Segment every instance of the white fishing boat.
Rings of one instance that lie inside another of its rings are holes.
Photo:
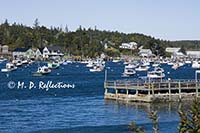
[[[67,62],[63,62],[63,65],[67,65],[68,63]]]
[[[192,68],[200,68],[200,61],[193,61],[192,66]]]
[[[147,66],[142,65],[137,68],[134,69],[137,71],[148,71],[149,67]]]
[[[127,65],[130,63],[127,61],[126,61],[122,64]]]
[[[20,62],[23,64],[28,64],[29,63],[28,60],[25,59]]]
[[[32,73],[34,74],[32,75],[37,76],[48,74],[51,72],[51,68],[50,70],[47,66],[41,66],[43,67],[38,67],[38,68],[37,72]]]
[[[186,63],[180,62],[178,62],[179,67],[186,65],[184,64]]]
[[[83,64],[88,64],[89,61],[85,60],[84,60],[79,63]]]
[[[99,72],[103,70],[104,69],[104,65],[102,64],[95,64],[97,65],[93,66],[94,67],[88,70],[91,72]]]
[[[156,67],[160,66],[160,63],[159,62],[155,62],[151,65],[154,67]]]
[[[65,61],[66,63],[70,64],[74,63],[70,60]]]
[[[2,58],[4,57],[0,57],[0,63],[1,63],[7,60],[8,59]]]
[[[154,79],[160,79],[165,77],[165,74],[162,72],[154,71],[149,72],[147,74],[147,78]]]
[[[93,61],[89,61],[87,65],[85,66],[88,67],[93,67],[94,66],[94,62]]]
[[[193,62],[189,60],[186,60],[185,63],[187,64],[191,64]]]
[[[129,64],[125,66],[125,68],[130,69],[136,68],[138,66],[132,63],[129,63]]]
[[[131,69],[129,69],[125,68],[123,74],[124,75],[129,75],[130,76],[135,74],[137,72],[135,70]]]
[[[20,67],[18,66],[22,66],[22,61],[18,59],[16,60],[12,60],[12,62],[15,66]]]
[[[51,62],[53,63],[48,63],[48,68],[53,69],[59,68],[60,64],[57,62]]]
[[[144,66],[149,66],[150,64],[150,62],[146,62],[148,61],[144,62],[141,64]]]
[[[164,70],[164,69],[160,67],[156,67],[155,66],[154,71],[158,72],[162,72],[163,74]]]
[[[118,59],[113,59],[112,61],[113,63],[117,63],[121,61]]]
[[[18,68],[12,63],[8,63],[7,62],[6,67],[5,69],[1,69],[1,72],[8,72],[16,70]]]
[[[169,62],[168,61],[167,65],[171,66],[175,64],[173,62]]]

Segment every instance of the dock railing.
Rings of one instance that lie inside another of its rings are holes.
[[[115,91],[115,95],[119,94],[121,95],[119,90],[124,90],[126,91],[126,95],[129,95],[129,90],[135,90],[135,93],[136,95],[141,94],[146,94],[146,95],[154,97],[156,95],[160,95],[160,94],[169,96],[169,100],[170,98],[171,100],[172,94],[178,94],[179,99],[181,99],[183,94],[183,93],[187,95],[196,94],[196,97],[199,97],[200,81],[200,80],[186,79],[178,79],[174,80],[150,80],[152,81],[146,80],[108,80],[104,82],[105,94],[109,93],[108,92],[108,89],[114,89]]]

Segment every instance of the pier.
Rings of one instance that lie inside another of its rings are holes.
[[[105,94],[104,92],[104,97],[105,99],[116,100],[120,100],[136,102],[145,102],[166,101],[176,101],[189,100],[200,97],[200,80],[195,79],[197,80],[168,80],[152,81],[132,80],[117,80],[113,81],[105,80],[104,84]]]

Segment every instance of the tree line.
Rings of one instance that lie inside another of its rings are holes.
[[[0,25],[0,44],[8,45],[11,50],[18,47],[35,47],[39,48],[47,46],[54,45],[61,46],[65,53],[72,55],[86,57],[98,57],[102,52],[110,56],[119,56],[121,53],[126,54],[136,54],[133,52],[128,51],[118,48],[122,43],[129,42],[136,42],[138,45],[138,47],[143,46],[143,48],[150,48],[155,55],[166,55],[165,50],[166,47],[171,46],[182,47],[192,49],[200,49],[200,41],[175,41],[173,42],[154,38],[154,37],[143,35],[145,34],[133,33],[127,34],[116,31],[108,31],[89,28],[88,29],[81,27],[83,26],[78,27],[76,31],[69,31],[67,24],[64,31],[61,27],[53,27],[53,26],[49,28],[39,24],[38,18],[36,19],[32,27],[21,24],[14,23],[10,25],[7,19],[6,21]],[[104,47],[107,43],[108,47],[106,50]]]

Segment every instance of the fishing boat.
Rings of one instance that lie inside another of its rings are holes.
[[[5,69],[1,69],[1,72],[8,72],[16,70],[18,68],[12,63],[8,63],[7,62],[6,67]]]
[[[117,63],[121,61],[118,59],[113,59],[112,61],[113,63]]]
[[[2,58],[4,57],[0,57],[0,63],[1,63],[7,60],[8,59]]]
[[[189,60],[186,60],[185,63],[187,64],[191,64],[193,62]]]
[[[16,65],[17,67],[22,66],[22,61],[21,60],[17,60],[16,63]]]
[[[132,63],[129,63],[129,64],[125,66],[125,68],[130,69],[136,68],[138,66]]]
[[[84,60],[79,63],[83,64],[88,64],[89,61],[88,60]]]
[[[47,66],[41,66],[43,67],[38,67],[38,68],[37,72],[33,72],[33,76],[39,76],[49,74],[51,72],[51,68],[50,70]]]
[[[164,71],[164,69],[160,67],[156,67],[155,66],[154,71],[161,72],[163,73]]]
[[[175,64],[173,62],[169,62],[168,61],[167,65],[171,66]]]
[[[141,64],[144,66],[149,66],[150,64],[150,62],[146,61],[145,61]]]
[[[137,68],[134,69],[137,71],[148,71],[149,67],[147,66],[141,65]]]
[[[88,67],[93,67],[94,65],[93,61],[89,61],[87,65],[85,66]]]
[[[25,59],[21,61],[23,65],[24,64],[28,64],[29,63],[28,60]]]
[[[48,68],[53,69],[59,68],[60,64],[56,62],[51,62],[53,63],[48,63]]]
[[[156,67],[160,66],[160,63],[159,62],[155,62],[151,65],[154,67]]]
[[[65,60],[65,62],[63,62],[63,65],[67,65],[68,64]]]
[[[165,77],[165,74],[162,72],[156,71],[152,71],[147,73],[147,78],[154,79],[160,79]]]
[[[200,61],[193,61],[192,66],[192,68],[200,68]]]
[[[65,62],[69,64],[70,64],[74,63],[70,60],[66,60]]]
[[[103,70],[104,69],[104,65],[102,64],[95,64],[97,65],[93,66],[94,67],[89,70],[91,72],[99,72]]]
[[[133,69],[129,69],[125,68],[123,74],[124,75],[130,75],[130,76],[135,74],[137,72]]]

